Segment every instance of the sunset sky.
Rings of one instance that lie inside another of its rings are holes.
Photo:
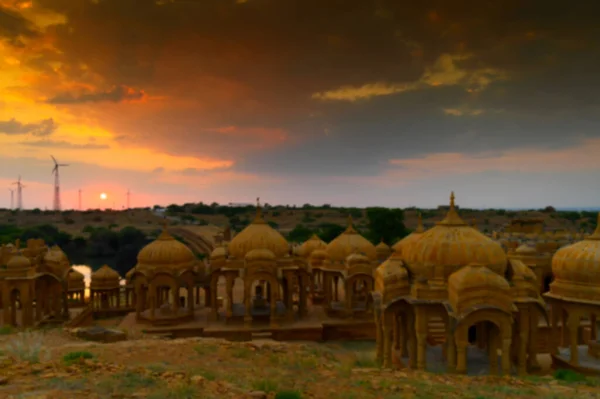
[[[450,190],[455,190],[457,203],[464,207],[560,207],[599,206],[600,191],[600,3],[517,0],[497,1],[295,0],[0,0],[0,184],[5,187],[0,207],[10,207],[10,184],[22,176],[24,208],[52,208],[52,155],[69,166],[61,171],[63,208],[77,208],[77,191],[82,189],[83,207],[122,207],[131,189],[131,206],[193,202],[253,202],[256,196],[271,204],[331,204],[343,206],[431,207],[447,203]]]

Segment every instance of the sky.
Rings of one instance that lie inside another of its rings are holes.
[[[433,207],[447,203],[452,189],[460,207],[517,208],[599,206],[600,191],[600,72],[600,46],[599,1],[568,2],[527,0],[485,1],[301,0],[0,0],[0,185],[6,188],[0,198],[0,207],[10,207],[12,183],[22,176],[24,208],[52,208],[53,182],[51,155],[68,166],[60,169],[62,208],[77,209],[80,189],[83,208],[123,208],[130,190],[130,207],[189,202],[250,203],[258,197],[269,204],[330,204],[341,206]]]

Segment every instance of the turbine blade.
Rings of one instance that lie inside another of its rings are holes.
[[[55,158],[51,155],[50,155],[55,164],[57,164],[57,162]]]

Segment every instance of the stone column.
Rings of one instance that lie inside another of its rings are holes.
[[[570,313],[567,322],[569,333],[570,362],[572,365],[577,366],[579,363],[578,337],[579,322],[580,322],[579,316],[575,313]]]
[[[272,282],[269,285],[271,297],[270,302],[270,326],[273,327],[278,327],[278,317],[276,313],[276,305],[279,298],[279,287],[276,285],[272,286]]]
[[[457,353],[456,355],[457,357],[456,373],[461,374],[467,374],[467,368],[466,349],[468,342],[464,341],[457,340],[455,341]]]
[[[416,327],[417,349],[417,368],[420,370],[426,370],[426,366],[427,334],[427,319],[426,310],[418,307],[415,309],[416,313]]]
[[[334,301],[339,302],[339,278],[337,275],[333,277],[334,287]],[[347,293],[346,294],[347,296]]]
[[[244,323],[245,327],[250,328],[252,323],[251,306],[251,286],[252,286],[251,282],[247,284],[245,281],[244,288],[244,302],[245,308],[244,319]]]
[[[522,376],[527,373],[527,361],[529,338],[530,334],[529,329],[530,325],[529,318],[530,320],[529,308],[523,307],[519,309],[519,325],[518,334],[519,332],[518,343],[519,343],[517,360],[518,364],[518,370],[517,368],[518,375]],[[531,344],[534,345],[533,341]]]
[[[232,275],[228,274],[226,277],[226,293],[227,299],[226,316],[227,320],[233,316],[233,290],[234,278]]]
[[[495,327],[494,329],[490,330],[488,334],[488,355],[490,367],[489,371],[490,375],[498,375],[498,347],[499,347],[498,343],[500,338]],[[504,352],[501,353],[504,355]]]
[[[510,351],[511,345],[511,339],[509,338],[504,338],[502,342],[502,374],[505,375],[510,375],[511,367]]]
[[[384,347],[383,340],[382,321],[381,308],[376,308],[374,311],[375,333],[376,333],[376,360],[381,366],[383,362],[383,353]]]
[[[447,349],[446,348],[447,359],[447,368],[448,372],[452,373],[456,371],[456,343],[454,337],[452,333],[448,331],[446,335],[446,343]]]
[[[392,333],[391,329],[392,325],[393,313],[388,310],[383,312],[383,368],[392,368]]]

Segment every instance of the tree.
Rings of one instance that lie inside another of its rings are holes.
[[[323,223],[319,225],[319,229],[317,233],[322,240],[326,242],[329,242],[333,240],[338,236],[345,231],[346,227],[332,223]]]
[[[372,208],[367,208],[368,228],[367,238],[369,238],[373,243],[377,243],[382,239],[390,245],[399,239],[407,235],[408,233],[403,221],[403,213],[402,209],[393,209],[377,207]]]
[[[292,242],[300,243],[304,242],[310,238],[314,232],[309,228],[302,224],[297,224],[288,234],[288,240]]]

